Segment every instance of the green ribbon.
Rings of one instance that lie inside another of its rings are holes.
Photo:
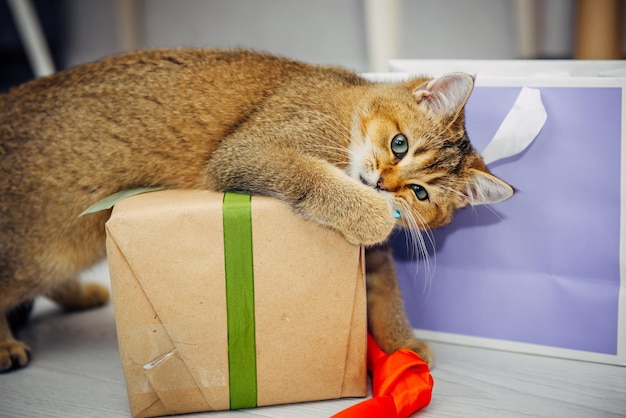
[[[254,293],[251,205],[251,196],[242,194],[228,192],[224,194],[223,205],[224,249],[228,333],[230,409],[257,407],[257,385],[256,360]]]

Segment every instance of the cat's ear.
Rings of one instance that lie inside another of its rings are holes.
[[[441,117],[455,118],[459,113],[465,104],[474,86],[474,78],[468,74],[462,73],[452,73],[432,80],[414,90],[413,94],[419,104],[425,106],[433,115]]]
[[[511,197],[514,193],[514,188],[497,177],[487,172],[476,169],[470,169],[471,178],[464,191],[465,204],[476,205],[497,203],[505,200]]]

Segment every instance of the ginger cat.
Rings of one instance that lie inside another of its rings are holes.
[[[396,226],[425,229],[447,224],[456,210],[469,204],[489,204],[509,198],[514,192],[509,185],[490,174],[470,143],[464,128],[463,107],[474,86],[472,76],[454,73],[437,79],[417,78],[404,83],[374,84],[345,69],[316,66],[245,50],[172,49],[142,51],[111,57],[21,85],[0,98],[0,373],[25,367],[31,358],[28,346],[13,337],[5,316],[13,308],[41,294],[49,297],[68,310],[79,310],[101,305],[109,300],[106,287],[76,282],[77,274],[105,256],[105,224],[109,211],[78,218],[80,212],[104,197],[122,189],[159,185],[175,188],[234,190],[275,197],[289,203],[298,214],[342,233],[350,242],[368,246],[366,257],[369,329],[387,353],[406,346],[431,363],[433,355],[428,345],[415,339],[405,313],[389,248],[383,243]]]

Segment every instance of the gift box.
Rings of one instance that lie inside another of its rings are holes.
[[[117,203],[107,224],[107,249],[119,347],[131,411],[135,418],[203,411],[231,409],[366,395],[366,307],[362,248],[350,244],[339,234],[302,219],[283,203],[271,198],[205,191],[166,190],[133,196]]]
[[[606,363],[626,365],[626,230],[625,226],[626,168],[625,61],[477,61],[399,60],[390,62],[396,78],[416,74],[440,75],[448,72],[465,71],[476,75],[476,86],[466,105],[466,126],[469,137],[477,150],[483,152],[517,104],[516,100],[524,88],[531,88],[539,94],[545,111],[545,123],[527,149],[514,156],[488,163],[491,171],[517,188],[515,196],[501,204],[462,209],[448,226],[432,231],[432,245],[426,240],[433,269],[425,272],[425,261],[412,256],[401,233],[393,242],[398,273],[411,322],[422,337],[439,341]],[[516,129],[524,129],[527,120],[522,117]]]

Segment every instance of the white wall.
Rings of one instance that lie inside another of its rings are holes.
[[[347,66],[358,71],[368,70],[362,0],[137,0],[139,36],[143,47],[186,46],[248,47],[260,49],[317,63],[329,63]],[[401,0],[399,28],[400,58],[518,58],[519,54],[514,0]],[[121,51],[116,35],[113,0],[68,0],[71,22],[66,67]],[[571,55],[574,0],[540,0],[540,15],[538,19],[538,53],[545,56],[564,57]]]

